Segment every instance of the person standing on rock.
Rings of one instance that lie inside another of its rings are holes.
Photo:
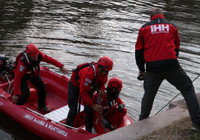
[[[142,99],[141,108],[141,112],[139,118],[141,120],[148,118],[150,114],[155,96],[162,81],[166,79],[169,83],[176,87],[180,91],[186,102],[194,128],[200,128],[200,110],[198,101],[195,92],[193,84],[191,80],[187,75],[180,65],[177,59],[179,54],[180,42],[178,30],[176,26],[164,18],[162,10],[158,8],[153,8],[150,13],[150,21],[145,24],[140,28],[137,40],[135,47],[135,55],[136,63],[139,69],[138,80],[144,80],[144,94]]]

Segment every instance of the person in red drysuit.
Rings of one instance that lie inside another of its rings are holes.
[[[109,71],[112,70],[113,64],[113,62],[111,58],[107,56],[104,56],[99,59],[97,63],[85,63],[80,65],[74,70],[73,71],[71,78],[68,85],[68,101],[69,109],[70,109],[67,117],[66,124],[70,126],[73,126],[73,122],[75,117],[77,113],[78,100],[79,96],[79,94],[84,103],[85,109],[84,107],[85,117],[86,131],[91,132],[93,125],[93,120],[92,122],[93,116],[93,110],[94,110],[100,113],[103,111],[101,106],[97,104],[94,104],[92,100],[93,94],[95,91],[102,92],[105,90],[105,84],[107,83],[108,75]]]
[[[100,114],[96,111],[94,111],[93,122],[94,130],[97,132],[95,133],[100,133],[100,134],[108,132],[115,129],[119,126],[121,121],[125,115],[126,115],[127,111],[123,102],[119,97],[120,92],[122,88],[122,82],[119,78],[115,77],[114,77],[109,80],[108,85],[106,89],[106,93],[105,94],[97,93],[95,97],[94,98],[94,103],[101,105],[103,108],[103,112],[104,113]]]
[[[38,110],[45,113],[50,112],[50,109],[47,107],[45,102],[46,98],[46,94],[45,85],[39,75],[40,65],[41,61],[49,63],[59,68],[64,73],[68,73],[67,69],[64,65],[53,58],[48,56],[40,51],[39,50],[37,46],[33,44],[29,44],[26,46],[26,50],[22,52],[16,57],[16,61],[13,68],[14,78],[14,92],[12,97],[13,103],[16,103],[17,105],[21,105],[25,104],[27,100],[30,95],[30,91],[29,87],[27,83],[27,80],[31,82],[37,89],[38,93]]]

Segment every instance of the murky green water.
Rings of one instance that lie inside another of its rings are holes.
[[[200,22],[200,0],[135,0],[137,1],[129,0],[0,0],[0,54],[5,54],[11,57],[16,57],[18,53],[24,50],[25,46],[29,43],[34,43],[45,53],[64,63],[70,71],[79,64],[85,62],[97,61],[101,56],[108,55],[114,60],[114,68],[110,73],[110,77],[117,76],[123,80],[123,88],[121,97],[125,103],[129,114],[134,120],[138,120],[138,116],[140,111],[140,102],[143,95],[143,90],[142,83],[136,79],[138,72],[135,62],[134,48],[139,28],[146,22],[149,21],[149,12],[152,7],[158,7],[163,9],[166,18],[178,27],[181,41],[181,50],[179,59],[182,66],[193,80],[200,72]],[[163,82],[156,97],[151,115],[153,115],[177,94],[180,92],[166,82]],[[0,136],[4,139],[26,139],[27,134],[15,131],[19,126],[1,114],[1,120],[5,120],[6,124],[0,121]],[[200,79],[197,79],[194,83],[196,91],[200,93]],[[58,71],[54,66],[49,66],[54,70]],[[177,99],[183,98],[180,95]]]

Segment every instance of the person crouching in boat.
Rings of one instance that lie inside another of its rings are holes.
[[[103,113],[101,114],[97,113],[99,112],[94,111],[93,122],[93,124],[95,132],[100,134],[108,132],[113,130],[119,127],[120,124],[127,112],[127,110],[123,102],[119,97],[122,87],[122,83],[121,79],[117,78],[118,77],[114,77],[109,80],[108,85],[106,89],[106,94],[97,93],[95,97],[94,98],[94,103],[102,105],[103,109]]]
[[[15,103],[18,105],[24,105],[29,97],[30,95],[30,90],[27,81],[29,81],[37,88],[38,96],[38,110],[43,113],[47,113],[51,111],[50,110],[46,105],[45,100],[46,102],[46,94],[45,85],[39,75],[40,67],[40,63],[41,61],[49,63],[59,68],[64,73],[68,73],[67,69],[64,65],[53,58],[48,56],[40,51],[39,50],[37,46],[33,44],[29,44],[26,46],[26,50],[22,52],[16,57],[16,61],[14,65],[13,71],[14,75],[14,92],[12,97],[13,103]]]
[[[93,63],[85,63],[77,66],[77,67],[73,72],[70,80],[68,86],[68,101],[69,109],[70,109],[67,117],[66,124],[70,126],[73,126],[73,124],[75,117],[77,113],[77,106],[79,95],[79,93],[84,103],[85,109],[84,107],[85,117],[86,131],[90,132],[92,131],[93,123],[93,110],[94,110],[100,113],[103,111],[102,106],[93,103],[92,98],[93,98],[93,94],[95,91],[102,92],[105,90],[105,84],[107,83],[108,75],[109,71],[111,71],[113,66],[113,62],[111,58],[107,56],[104,56],[99,59],[97,63],[91,62]]]

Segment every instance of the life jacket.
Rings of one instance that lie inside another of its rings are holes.
[[[102,93],[105,95],[100,95],[100,93],[99,93],[95,94],[95,96],[93,98],[93,102],[98,104],[102,106],[103,106],[103,113],[102,114],[104,117],[108,114],[111,107],[112,107],[109,100],[108,101],[108,97],[107,93]],[[102,102],[103,100],[104,102]],[[101,104],[103,103],[103,105]]]
[[[75,71],[75,78],[77,85],[78,83],[78,79],[80,79],[79,75],[78,74],[80,70],[86,67],[92,67],[93,71],[94,71],[95,75],[94,74],[95,77],[91,84],[91,88],[94,90],[96,90],[98,86],[96,83],[96,75],[97,77],[95,66],[94,65],[98,63],[92,62],[90,63],[85,63],[78,65],[76,69],[73,70],[74,73]]]
[[[24,63],[27,69],[26,76],[30,77],[34,77],[36,73],[38,74],[40,70],[40,66],[39,65],[42,60],[42,57],[40,53],[39,52],[38,59],[37,61],[31,61],[28,56],[26,52],[25,51],[23,52],[18,55],[14,64],[13,71],[18,65],[18,61],[20,61]]]

